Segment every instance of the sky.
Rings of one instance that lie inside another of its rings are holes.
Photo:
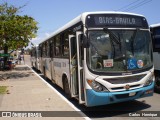
[[[21,9],[20,15],[27,15],[33,17],[38,23],[38,27],[39,29],[37,33],[37,37],[32,39],[32,43],[36,44],[40,43],[43,39],[47,37],[52,33],[79,15],[84,12],[99,11],[118,11],[135,13],[144,15],[147,18],[149,25],[153,24],[160,23],[160,13],[159,15],[160,7],[160,0],[0,0],[0,4],[6,2],[10,4],[18,7],[21,6],[26,5],[25,7]]]

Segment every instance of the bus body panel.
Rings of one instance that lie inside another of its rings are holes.
[[[99,82],[100,83],[106,87],[110,92],[120,92],[126,90],[125,87],[127,85],[131,86],[130,87],[130,90],[139,88],[144,86],[145,83],[148,79],[149,78],[153,75],[153,69],[151,73],[150,71],[143,73],[139,74],[135,74],[131,76],[122,76],[124,77],[118,76],[110,78],[105,77],[107,76],[102,76],[101,78],[101,76],[96,78],[95,81]],[[119,83],[117,83],[115,82],[114,84],[113,80],[111,83],[110,79],[117,80],[119,79]],[[134,78],[134,77],[135,76],[143,76],[143,78],[142,79],[137,77],[138,78]],[[136,81],[135,83],[132,79],[135,79]],[[126,81],[125,83],[123,79],[127,80]],[[130,79],[130,83],[129,81]]]
[[[69,64],[69,59],[54,58],[53,60],[54,70],[54,76],[53,74],[55,82],[58,86],[59,85],[62,89],[63,87],[62,76],[65,75],[66,75],[68,80],[70,80]]]
[[[51,58],[46,58],[44,62],[45,69],[45,73],[48,78],[51,79],[52,79],[51,75],[52,71],[52,69],[51,65],[52,67],[51,62]]]
[[[155,69],[156,70],[160,70],[160,63],[159,65],[160,57],[160,40],[159,42],[160,38],[160,24],[155,24],[150,26],[152,38],[153,50],[153,61]]]
[[[42,57],[39,57],[39,69],[42,74],[43,72],[43,64]]]
[[[85,105],[88,107],[103,105],[105,105],[115,103],[128,101],[140,98],[146,97],[153,96],[154,90],[154,82],[152,82],[152,84],[146,87],[144,87],[144,85],[147,79],[151,77],[153,74],[154,70],[153,68],[148,71],[136,74],[129,75],[123,76],[98,76],[94,74],[89,71],[88,70],[87,66],[84,66],[85,76],[85,80],[87,81],[88,79],[97,81],[98,82],[105,86],[109,91],[99,92],[97,92],[91,88],[89,84],[86,81],[85,85],[86,91],[85,93],[86,101]],[[108,82],[107,82],[103,79],[109,78],[107,79],[112,78],[110,79],[117,78],[115,79],[128,77],[141,76],[139,75],[144,75],[144,77],[135,82],[133,80],[130,82],[122,83],[116,84],[112,84]],[[130,89],[128,90],[125,89],[126,84],[130,86]],[[115,96],[121,97],[123,98],[118,98]]]
[[[56,78],[55,80],[56,77],[55,76],[56,74],[55,75],[55,70],[54,66],[55,68],[54,63],[54,59],[52,57],[51,64],[52,70],[51,77],[52,75],[52,79],[55,83]]]
[[[160,57],[160,52],[153,52],[153,61],[155,70],[160,70],[160,63],[159,65]]]
[[[152,37],[153,53],[153,61],[155,69],[154,74],[155,72],[155,91],[160,93],[160,62],[159,64],[160,58],[160,22],[159,24],[155,24],[150,26],[151,33]]]
[[[104,92],[98,93],[100,92],[95,92],[95,91],[91,89],[87,89],[86,91],[87,101],[86,106],[90,107],[94,106],[103,105],[110,104],[114,103],[127,101],[136,99],[146,97],[153,96],[153,93],[154,81],[151,85],[144,88],[143,87],[138,89],[126,91],[118,92]]]

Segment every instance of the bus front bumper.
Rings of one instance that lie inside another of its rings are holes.
[[[151,96],[153,96],[154,88],[154,82],[149,86],[133,90],[126,91],[120,92],[97,92],[91,89],[87,89],[86,92],[87,99],[86,102],[87,102],[86,105],[87,106],[89,107],[94,106],[104,105],[109,104],[121,102],[128,101],[140,98]]]

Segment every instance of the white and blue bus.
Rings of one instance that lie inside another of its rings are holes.
[[[159,24],[155,24],[150,26],[152,36],[153,44],[152,42],[153,46],[153,60],[155,71],[154,70],[155,76],[155,90],[156,92],[160,92],[160,62],[159,64],[160,60],[160,22]]]
[[[45,39],[40,43],[38,48],[39,54],[39,68],[41,72],[64,90],[68,98],[76,98],[80,104],[84,104],[89,107],[94,106],[103,105],[126,101],[132,100],[153,95],[154,83],[154,72],[152,50],[152,43],[150,33],[150,29],[147,22],[146,18],[144,16],[136,14],[121,12],[85,12],[55,32],[49,37]]]

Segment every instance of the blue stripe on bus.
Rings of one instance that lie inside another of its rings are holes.
[[[122,102],[136,99],[150,96],[154,96],[153,95],[154,82],[149,86],[133,90],[120,92],[97,92],[91,89],[87,89],[86,91],[87,101],[86,105],[89,107],[89,106],[92,107],[90,106],[104,105],[114,103]],[[129,93],[133,93],[136,92],[136,95],[129,97]],[[152,92],[150,93],[146,93],[147,91]],[[152,91],[149,91],[150,90]]]

